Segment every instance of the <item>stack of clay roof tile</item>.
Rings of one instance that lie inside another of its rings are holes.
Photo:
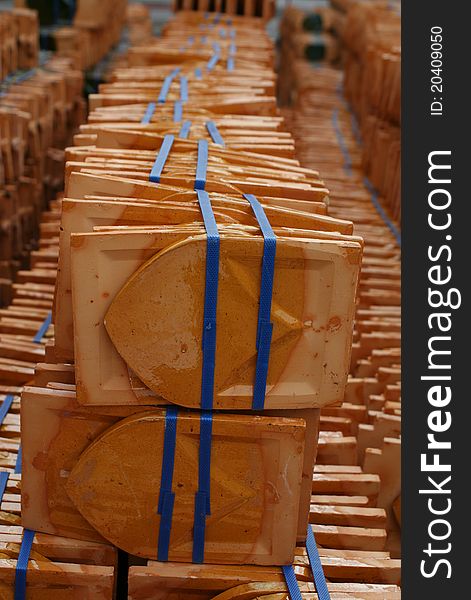
[[[194,11],[212,18],[216,15],[224,14],[229,16],[234,15],[238,15],[250,17],[260,17],[267,20],[273,17],[275,13],[275,0],[173,0],[173,6],[175,11]]]
[[[72,25],[56,29],[54,33],[57,55],[73,59],[74,65],[81,70],[87,70],[97,63],[119,42],[126,19],[126,12],[127,0],[77,0],[76,11]]]
[[[348,418],[351,422],[350,436],[337,432],[337,443],[342,447],[345,464],[361,465],[365,472],[378,474],[382,482],[377,505],[387,510],[388,546],[396,557],[400,551],[400,442],[401,420],[400,352],[401,336],[400,305],[400,232],[397,218],[399,214],[399,143],[382,144],[382,151],[372,151],[371,145],[378,134],[384,142],[384,133],[392,129],[398,137],[398,87],[394,92],[387,107],[389,117],[395,109],[395,123],[381,121],[379,115],[370,112],[370,97],[386,99],[388,93],[377,77],[382,71],[367,72],[365,65],[347,66],[348,94],[357,110],[344,98],[343,71],[326,66],[314,68],[304,59],[293,64],[291,83],[293,105],[283,112],[295,138],[297,155],[304,166],[319,168],[329,183],[330,195],[329,214],[352,219],[356,225],[356,231],[365,239],[365,245],[358,301],[350,376],[342,407],[323,408],[320,418]],[[372,22],[381,21],[384,11],[382,7],[364,3],[353,11],[370,11]],[[398,67],[398,54],[384,57],[388,65]],[[374,136],[367,126],[373,120],[379,128]],[[356,115],[363,110],[363,125],[359,127]],[[394,12],[388,11],[388,20],[396,23]],[[357,47],[368,47],[358,36]],[[337,454],[329,451],[329,460]],[[351,73],[356,69],[358,77],[354,78]]]
[[[0,80],[2,80],[10,74],[20,70],[27,70],[36,66],[38,62],[39,48],[39,25],[37,12],[32,10],[18,8],[7,11],[0,12]]]
[[[84,116],[84,102],[81,96],[82,88],[82,74],[74,69],[68,60],[50,58],[39,67],[14,72],[0,82],[0,220],[1,224],[0,239],[0,304],[8,302],[12,281],[18,268],[25,265],[37,234],[39,213],[63,186],[64,149]]]
[[[354,184],[344,212],[328,208],[328,193],[317,171],[300,165],[274,97],[273,50],[260,21],[179,13],[166,29],[163,39],[130,50],[128,67],[122,68],[90,98],[90,118],[67,153],[65,198],[44,214],[40,250],[34,254],[32,270],[21,274],[13,303],[0,319],[6,337],[2,349],[4,392],[13,395],[11,406],[3,404],[18,447],[17,396],[24,384],[21,401],[22,482],[11,474],[8,485],[22,488],[22,525],[37,532],[26,572],[26,584],[48,590],[68,584],[77,598],[112,598],[114,545],[129,552],[129,597],[135,599],[289,599],[281,564],[292,563],[303,599],[318,598],[304,543],[307,525],[315,534],[332,598],[399,600],[399,563],[385,550],[388,514],[377,504],[381,478],[354,465],[352,438],[366,411],[350,382],[345,386],[351,351],[352,320],[363,241],[353,233],[350,217],[359,216],[359,231],[371,235],[357,204]],[[214,402],[211,477],[211,512],[207,514],[204,564],[191,564],[200,436],[210,416],[201,411],[202,301],[205,284],[204,261],[208,242],[201,214],[206,196],[212,205],[221,241],[218,328]],[[273,340],[264,399],[266,411],[252,410],[263,237],[250,209],[256,195],[277,238],[273,300]],[[164,474],[162,453],[171,451],[172,422],[176,423],[175,476],[163,499],[175,498],[171,529],[162,528],[164,508],[157,505]],[[343,163],[332,145],[318,160],[321,170],[330,171],[336,191]],[[0,580],[10,594],[15,577],[18,542]],[[65,556],[38,546],[46,535],[69,549]],[[5,465],[6,472],[19,471],[14,455]],[[350,394],[344,413],[335,405]],[[11,336],[22,342],[13,356]],[[53,327],[47,327],[53,299]],[[358,329],[354,330],[354,346],[360,343]],[[35,353],[45,361],[35,368]],[[319,428],[319,457],[314,469]]]
[[[400,220],[400,113],[401,83],[401,26],[400,15],[389,6],[366,3],[353,5],[347,14],[343,38],[345,50],[345,94],[353,109],[358,120],[363,143],[362,150],[362,162],[364,170],[375,187],[381,195],[387,209],[394,219]]]

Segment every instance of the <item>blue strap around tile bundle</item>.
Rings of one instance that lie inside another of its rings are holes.
[[[161,89],[158,98],[157,103],[161,104],[165,103],[168,94],[173,80],[176,76],[180,70],[180,68],[176,68],[165,78]]]
[[[363,180],[365,186],[368,190],[370,194],[371,200],[376,210],[382,219],[393,235],[399,247],[401,247],[401,234],[395,225],[389,217],[381,204],[378,198],[378,194],[374,187],[369,179],[365,176]]]
[[[197,67],[194,72],[195,74],[196,79],[201,80],[202,78],[202,72],[201,68]]]
[[[15,575],[14,600],[25,600],[26,596],[26,576],[29,559],[34,538],[35,532],[28,529],[23,529],[23,536],[17,561]],[[0,507],[6,490],[9,477],[9,473],[4,471],[0,473]]]
[[[197,161],[195,183],[194,190],[204,190],[206,183],[207,168],[208,162],[208,142],[205,140],[199,140],[198,142]]]
[[[3,497],[7,486],[7,484],[9,477],[9,473],[5,471],[1,471],[3,472],[0,472],[0,506],[3,501]]]
[[[33,342],[37,344],[40,344],[43,338],[50,326],[52,321],[52,312],[49,312],[46,318],[33,338]]]
[[[218,53],[215,53],[208,62],[206,67],[208,71],[211,71],[215,66],[219,60],[220,56]]]
[[[25,600],[26,596],[27,570],[33,542],[34,540],[35,532],[29,529],[24,529],[22,540],[16,566],[15,577],[14,600]],[[46,318],[38,330],[33,339],[33,343],[40,343],[52,322],[52,313],[48,313]],[[15,474],[20,474],[22,470],[22,448],[20,444],[18,451],[14,471]],[[8,474],[0,473],[0,505],[8,480]]]
[[[164,80],[163,84],[158,97],[158,103],[161,104],[165,103],[171,84],[174,78],[170,76],[166,76]]]
[[[180,99],[181,103],[184,103],[188,101],[188,81],[186,77],[182,76],[180,78]]]
[[[341,131],[339,121],[339,113],[338,109],[335,109],[332,114],[332,125],[335,132],[340,149],[344,159],[344,171],[350,178],[352,174],[352,163],[349,151],[344,137]]]
[[[33,542],[35,534],[35,532],[29,529],[23,529],[23,536],[17,561],[15,579],[14,600],[25,600],[26,596],[26,586],[27,570]]]
[[[214,381],[216,346],[216,321],[218,286],[219,268],[220,238],[209,196],[204,190],[196,188],[199,206],[203,217],[207,238],[206,268],[205,277],[205,289],[202,346],[203,359],[201,393],[201,410],[211,410],[213,406]]]
[[[22,470],[22,446],[20,445],[18,449],[17,456],[15,464],[14,473],[17,474],[21,474]]]
[[[231,55],[235,55],[236,53],[236,44],[233,42],[232,41],[229,47],[229,54]]]
[[[29,529],[23,529],[23,535],[16,567],[15,578],[15,587],[14,600],[25,600],[26,596],[26,585],[27,569],[35,532]],[[22,448],[20,444],[18,451],[14,472],[16,474],[20,474],[22,470]]]
[[[172,146],[174,141],[174,135],[166,135],[163,141],[152,168],[151,172],[149,176],[149,181],[155,183],[160,183],[160,179],[166,162]]]
[[[227,67],[226,65],[227,71],[233,71],[234,69],[235,64],[234,63],[234,58],[231,56],[229,56],[227,60]]]
[[[208,121],[207,120],[206,125],[207,130],[211,137],[212,141],[216,144],[223,146],[225,145],[222,137],[216,125],[213,121]]]
[[[188,138],[191,126],[191,121],[188,120],[184,122],[180,130],[179,135],[180,138]]]
[[[283,573],[288,590],[289,595],[291,600],[302,600],[302,597],[296,577],[293,566],[291,565],[286,565],[282,567]]]
[[[211,514],[210,499],[211,452],[212,440],[212,426],[213,420],[211,411],[202,411],[200,418],[199,462],[198,479],[198,489],[195,496],[194,519],[192,562],[199,564],[204,563],[205,534],[206,526],[206,517]]]
[[[156,102],[149,102],[144,115],[142,119],[141,120],[141,124],[149,124],[155,111],[156,106]]]
[[[180,122],[181,122],[183,113],[182,101],[175,101],[174,106],[174,110],[173,119],[175,123]]]
[[[326,581],[317,546],[311,525],[308,525],[306,543],[306,549],[314,580],[316,590],[319,600],[330,600],[330,594],[328,590]]]
[[[25,600],[26,596],[26,576],[29,559],[34,538],[35,532],[28,529],[23,529],[23,536],[17,561],[15,575],[14,600]],[[6,490],[9,477],[9,473],[4,471],[0,473],[0,508]]]
[[[209,196],[204,190],[195,186],[199,204],[202,214],[207,236],[206,273],[203,324],[202,347],[203,361],[201,387],[201,405],[199,451],[198,489],[195,496],[192,562],[200,564],[204,561],[206,518],[211,513],[210,498],[211,454],[212,438],[212,414],[214,391],[214,383],[216,344],[216,324],[219,266],[220,238]]]
[[[172,489],[173,483],[176,442],[178,411],[177,407],[170,406],[166,409],[164,439],[162,462],[160,490],[157,513],[161,515],[159,531],[157,559],[160,561],[168,561],[169,545],[175,497],[175,494]]]
[[[257,357],[252,407],[253,409],[260,410],[264,408],[267,378],[269,363],[273,325],[271,321],[271,308],[272,302],[276,252],[276,237],[261,204],[252,194],[243,194],[250,204],[260,227],[264,240],[264,249],[262,261],[262,268],[256,345],[257,351]]]
[[[3,401],[0,407],[0,426],[2,425],[4,421],[6,416],[10,410],[12,406],[14,399],[13,395],[7,395]]]

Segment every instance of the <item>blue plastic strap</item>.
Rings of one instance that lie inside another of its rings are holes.
[[[7,484],[9,477],[9,473],[5,471],[1,471],[3,472],[0,472],[0,507],[3,500],[3,498],[7,485]]]
[[[193,45],[195,41],[195,40],[194,36],[189,36],[188,39],[188,43],[189,45]]]
[[[221,50],[221,48],[218,42],[214,42],[212,43],[212,47],[213,49],[215,54],[220,54]]]
[[[236,54],[236,44],[233,42],[232,42],[229,47],[229,53],[232,55]]]
[[[158,103],[161,104],[165,103],[168,94],[173,78],[174,77],[168,76],[164,78],[164,81],[158,97]]]
[[[2,425],[6,416],[11,408],[11,407],[13,403],[14,399],[13,395],[7,395],[3,401],[0,407],[0,425]]]
[[[211,410],[213,406],[214,381],[216,346],[216,323],[219,267],[220,237],[208,194],[202,190],[197,190],[198,201],[202,214],[207,236],[206,274],[205,287],[205,294],[202,343],[203,357],[201,392],[201,409],[206,410]]]
[[[161,515],[158,543],[158,552],[157,557],[159,561],[168,561],[168,556],[174,504],[175,494],[172,490],[175,456],[178,409],[172,406],[167,408],[166,413],[162,463],[160,492],[157,512]]]
[[[223,28],[222,27],[219,31],[219,34],[222,39],[225,39],[227,35],[226,30]]]
[[[211,515],[210,498],[210,479],[212,432],[212,412],[208,411],[202,411],[200,419],[199,470],[198,477],[198,490],[195,496],[193,550],[192,561],[195,563],[202,563],[204,559],[206,516]]]
[[[197,67],[196,69],[195,67],[195,75],[196,79],[201,80],[202,78],[202,72],[201,68]]]
[[[327,587],[327,584],[324,573],[311,524],[307,527],[306,549],[312,572],[317,594],[319,600],[330,600],[330,594]]]
[[[182,103],[184,103],[188,101],[188,81],[186,77],[182,76],[180,78],[180,99]]]
[[[352,163],[349,151],[343,135],[340,128],[339,119],[338,109],[335,109],[332,114],[332,126],[335,132],[339,146],[343,156],[344,160],[344,170],[348,177],[352,177]]]
[[[198,145],[197,162],[195,183],[194,190],[205,190],[206,181],[208,158],[208,144],[207,140],[199,140]]]
[[[186,138],[188,137],[191,126],[191,121],[188,120],[184,122],[180,130],[179,135],[180,138]]]
[[[181,122],[183,110],[182,109],[182,102],[180,101],[175,101],[174,106],[174,113],[173,118],[174,122]]]
[[[155,183],[159,183],[162,172],[174,141],[174,135],[167,135],[165,136],[158,154],[156,158],[149,177],[149,181]]]
[[[207,36],[205,35],[201,35],[201,36],[200,40],[202,44],[206,44],[208,40]]]
[[[271,310],[275,267],[276,247],[276,237],[261,205],[253,194],[243,194],[250,204],[261,229],[264,239],[264,249],[262,261],[262,268],[256,345],[258,353],[257,358],[252,409],[262,410],[264,406],[266,391],[266,383],[268,371],[273,325],[271,321]]]
[[[282,567],[283,573],[288,590],[289,595],[291,600],[302,600],[302,596],[299,587],[294,570],[292,565],[286,565]]]
[[[26,581],[28,564],[35,533],[35,532],[29,529],[23,529],[23,537],[17,561],[15,576],[14,600],[25,600],[26,596]]]
[[[145,113],[141,121],[141,124],[149,124],[155,111],[156,103],[154,102],[149,102]]]
[[[49,312],[46,318],[35,335],[33,339],[34,344],[35,343],[40,344],[43,338],[50,326],[52,321],[52,314],[53,313]]]
[[[401,234],[394,224],[389,218],[386,212],[379,201],[377,192],[368,178],[364,176],[364,185],[368,190],[371,196],[371,200],[376,210],[386,225],[392,233],[399,247],[401,247]]]
[[[233,71],[234,69],[234,60],[232,56],[229,56],[227,60],[227,71]]]
[[[213,69],[219,60],[220,56],[218,56],[220,55],[215,53],[208,62],[207,65],[207,70],[210,71]]]
[[[159,104],[165,103],[168,94],[173,80],[179,72],[180,68],[178,67],[173,70],[164,80],[161,90],[159,94],[158,101]]]
[[[207,130],[211,137],[214,143],[223,146],[225,145],[222,137],[216,125],[213,121],[208,121],[207,120],[206,125]]]
[[[21,474],[22,470],[22,446],[20,445],[18,449],[14,472],[16,474]]]
[[[236,32],[235,29],[231,29],[229,33],[230,37],[230,38],[234,40],[236,36]]]
[[[210,477],[212,430],[212,415],[214,388],[215,356],[216,352],[216,325],[220,239],[219,234],[208,194],[204,190],[198,189],[197,194],[207,235],[206,273],[202,344],[203,358],[201,389],[201,405],[202,411],[200,421],[199,469],[198,478],[198,490],[195,496],[193,544],[193,554],[192,559],[194,563],[202,563],[204,559],[206,516],[210,514]]]

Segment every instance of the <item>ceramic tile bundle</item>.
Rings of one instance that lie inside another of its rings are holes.
[[[27,70],[33,68],[38,65],[39,45],[39,24],[37,12],[26,8],[17,8],[10,10],[3,10],[0,13],[0,81],[17,70]]]
[[[63,186],[64,160],[63,148],[70,142],[77,127],[84,117],[84,101],[81,95],[82,87],[82,73],[73,69],[69,61],[53,57],[40,67],[24,71],[16,71],[0,83],[0,131],[1,141],[0,164],[0,217],[2,233],[0,241],[0,304],[4,305],[11,297],[11,284],[18,270],[26,265],[29,252],[38,234],[39,213]]]
[[[352,235],[352,223],[327,215],[328,191],[316,171],[302,168],[294,157],[273,99],[272,49],[260,22],[208,22],[203,43],[190,43],[203,29],[183,15],[170,24],[162,39],[130,51],[130,64],[91,97],[92,119],[67,152],[65,197],[62,203],[59,261],[54,310],[55,340],[49,355],[74,365],[75,385],[26,387],[22,399],[23,496],[36,496],[36,504],[24,503],[23,523],[34,530],[92,541],[107,541],[130,554],[152,560],[223,564],[289,565],[293,561],[296,543],[305,541],[317,440],[319,408],[342,400],[349,364],[357,281],[362,253],[362,240]],[[188,50],[176,48],[175,26],[185,24]],[[275,150],[280,139],[287,142],[280,153]],[[41,422],[41,436],[33,424]],[[190,134],[180,131],[187,122]]]
[[[373,6],[360,3],[352,7],[347,16],[343,40],[345,47],[345,94],[359,121],[359,126],[363,142],[362,159],[364,169],[376,189],[381,193],[390,212],[395,220],[400,220],[400,127],[401,85],[401,22],[400,13],[390,8]]]
[[[97,2],[93,0],[77,0],[73,23],[69,26],[57,28],[54,32],[54,37],[57,54],[63,57],[72,58],[76,67],[85,70],[90,68],[102,59],[120,39],[126,16],[127,0],[101,0]]]
[[[398,50],[398,17],[393,7],[388,11],[373,3],[351,3],[351,10],[344,14],[350,26],[344,31],[353,47],[345,46],[344,53],[348,58],[345,83],[341,71],[324,65],[314,70],[306,61],[298,61],[293,67],[292,109],[283,111],[295,138],[297,153],[303,166],[319,168],[329,181],[330,195],[330,215],[353,219],[355,230],[365,241],[353,340],[351,368],[342,407],[324,407],[321,416],[321,428],[326,428],[325,418],[336,420],[329,423],[330,435],[320,437],[318,456],[330,461],[341,456],[343,465],[361,465],[365,472],[378,475],[382,482],[376,503],[386,511],[388,536],[386,548],[396,557],[400,556],[401,507],[400,503],[401,481],[401,281],[399,211],[399,144],[393,133],[389,144],[389,132],[398,131],[398,85],[397,70],[400,64]],[[337,419],[351,420],[350,430]]]
[[[195,11],[197,18],[206,14],[206,18],[215,17],[218,19],[221,14],[231,16],[235,15],[249,17],[260,17],[267,20],[274,16],[276,8],[274,0],[243,0],[239,2],[236,0],[215,0],[212,2],[209,0],[173,0],[173,7],[175,11],[184,12]]]

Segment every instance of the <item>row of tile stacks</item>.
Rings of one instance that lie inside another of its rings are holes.
[[[38,42],[37,17],[34,11],[15,9],[13,15],[34,15],[35,31],[21,37],[16,67],[22,71],[14,71],[1,82],[0,108],[1,168],[0,192],[1,208],[1,291],[3,304],[12,301],[9,306],[0,310],[0,438],[1,451],[0,482],[0,596],[8,600],[24,598],[26,586],[28,598],[54,598],[58,600],[108,600],[114,597],[116,586],[117,549],[108,544],[57,536],[23,529],[20,507],[36,500],[21,492],[22,456],[20,426],[20,398],[24,385],[34,380],[35,385],[58,386],[65,378],[56,376],[56,368],[48,366],[45,351],[45,342],[52,333],[50,323],[57,267],[61,199],[50,201],[64,185],[64,148],[72,143],[73,135],[85,117],[85,103],[82,97],[83,77],[71,59],[54,56],[38,65],[37,54]],[[26,47],[36,49],[34,62],[25,62]],[[41,425],[36,422],[31,427],[42,434]],[[29,563],[24,563],[20,556],[29,553]],[[25,270],[25,264],[31,264],[31,270]],[[39,235],[39,244],[33,241]]]
[[[38,236],[39,213],[63,186],[64,157],[63,148],[72,140],[72,134],[85,117],[85,106],[82,97],[82,74],[74,69],[70,61],[54,57],[45,61],[41,66],[14,72],[0,82],[0,287],[0,306],[10,301],[12,283],[18,271],[28,265],[29,254]]]
[[[140,3],[132,3],[127,5],[126,16],[126,22],[128,29],[128,33],[129,41],[131,46],[146,44],[153,34],[153,24],[150,10],[148,6]]]
[[[60,222],[60,199],[50,203],[50,209],[42,213],[40,226],[41,232],[40,248],[31,255],[31,271],[23,271],[15,287],[11,306],[0,311],[0,441],[0,504],[0,596],[6,600],[20,600],[25,597],[25,583],[27,588],[27,598],[53,598],[57,600],[110,600],[114,595],[117,551],[108,544],[62,537],[23,529],[21,517],[22,508],[38,501],[32,496],[22,495],[20,429],[20,396],[24,385],[34,379],[35,385],[56,388],[66,387],[60,383],[66,380],[63,375],[56,377],[56,367],[48,365],[45,344],[52,333],[48,317],[52,308],[55,276],[57,271],[58,237]],[[29,425],[41,437],[44,433],[44,425],[32,412],[29,417],[35,420]],[[27,554],[32,540],[29,564],[22,569],[19,554]],[[48,473],[37,464],[44,476]],[[37,461],[45,460],[38,454]]]
[[[55,29],[54,36],[57,55],[73,59],[75,65],[82,70],[87,70],[96,64],[119,42],[126,17],[127,0],[80,0],[76,0],[76,11],[72,25]]]
[[[378,7],[368,4],[357,4],[348,13],[344,35],[345,53],[345,94],[358,118],[362,140],[362,166],[374,186],[379,192],[390,215],[396,220],[400,220],[400,140],[401,52],[400,48],[401,32],[400,14],[385,7]]]
[[[18,70],[26,70],[34,67],[38,64],[39,46],[39,24],[36,11],[25,9],[15,9],[13,10],[0,12],[0,81],[12,73]]]
[[[398,600],[399,564],[384,551],[386,514],[375,506],[380,479],[338,459],[342,437],[354,426],[351,416],[323,416],[319,460],[313,476],[320,406],[338,401],[343,394],[349,356],[355,290],[362,244],[349,222],[326,215],[326,191],[316,172],[302,167],[293,157],[294,145],[275,106],[272,49],[258,20],[205,18],[181,14],[167,27],[163,40],[129,52],[130,68],[122,69],[92,97],[89,121],[68,151],[65,199],[43,214],[41,247],[33,256],[33,267],[16,287],[13,303],[0,317],[0,326],[9,327],[2,345],[1,391],[5,394],[1,432],[9,449],[3,468],[11,474],[22,463],[24,480],[10,474],[2,505],[2,533],[18,536],[0,556],[0,581],[9,599],[14,581],[40,593],[60,598],[113,598],[115,545],[130,552],[129,595],[136,600],[162,598],[289,598],[280,563],[292,562],[303,598],[317,598],[304,542],[308,521],[316,535],[332,598]],[[262,255],[268,262],[271,236],[263,211],[277,236],[273,296],[273,337],[263,415],[226,409],[251,409],[258,350],[256,346]],[[201,352],[205,287],[211,288],[211,254],[215,238],[220,241],[214,405],[219,413],[201,413],[201,373],[208,345]],[[194,511],[195,491],[211,496],[211,510]],[[19,444],[18,395],[24,385],[21,401],[22,462],[14,456]],[[200,467],[206,463],[208,423],[213,424],[209,473]],[[23,523],[29,533],[22,536],[16,492],[21,486]],[[32,541],[30,560],[16,562],[21,538],[24,558]],[[211,204],[218,224],[216,237],[207,214]],[[207,532],[193,537],[194,520],[199,520]],[[54,329],[46,320],[54,300]],[[250,208],[255,207],[266,242]],[[177,414],[172,402],[186,405]]]
[[[398,124],[399,110],[399,89],[389,86],[389,74],[395,71],[398,55],[385,50],[384,56],[378,53],[374,36],[374,50],[370,53],[367,39],[357,38],[356,43],[374,62],[389,68],[370,78],[366,77],[367,65],[352,67],[353,57],[347,59],[348,98],[355,98],[358,115],[363,125],[359,128],[350,104],[344,99],[342,71],[326,66],[315,66],[304,60],[294,61],[290,80],[292,105],[283,112],[296,141],[297,155],[302,165],[308,167],[317,166],[328,179],[330,192],[329,212],[332,216],[353,219],[357,232],[366,240],[355,323],[354,340],[350,375],[342,407],[331,407],[322,411],[321,416],[348,418],[352,422],[351,437],[348,443],[343,432],[338,437],[349,445],[351,452],[345,454],[345,464],[361,465],[365,473],[374,473],[380,476],[381,486],[377,505],[387,511],[388,547],[394,556],[400,555],[400,443],[401,421],[400,350],[400,231],[395,219],[399,214],[399,147],[385,146],[372,152],[370,147],[376,134],[384,141],[383,128],[388,131],[391,124],[382,122],[385,96],[389,94],[388,117],[393,111]],[[396,20],[394,12],[384,13],[383,9],[362,3],[346,15],[347,23],[356,22],[359,28],[358,11],[371,12],[379,30],[382,16],[387,15],[385,29],[390,30],[389,23]],[[376,132],[367,127],[372,118],[375,122]],[[352,31],[350,25],[344,29],[349,38]],[[348,57],[349,50],[343,49],[344,54]],[[279,87],[287,87],[283,81]]]
[[[276,4],[275,0],[173,0],[173,7],[175,12],[180,11],[195,11],[205,13],[209,12],[214,14],[241,15],[251,17],[260,17],[266,20],[270,19],[274,16],[276,8]]]

